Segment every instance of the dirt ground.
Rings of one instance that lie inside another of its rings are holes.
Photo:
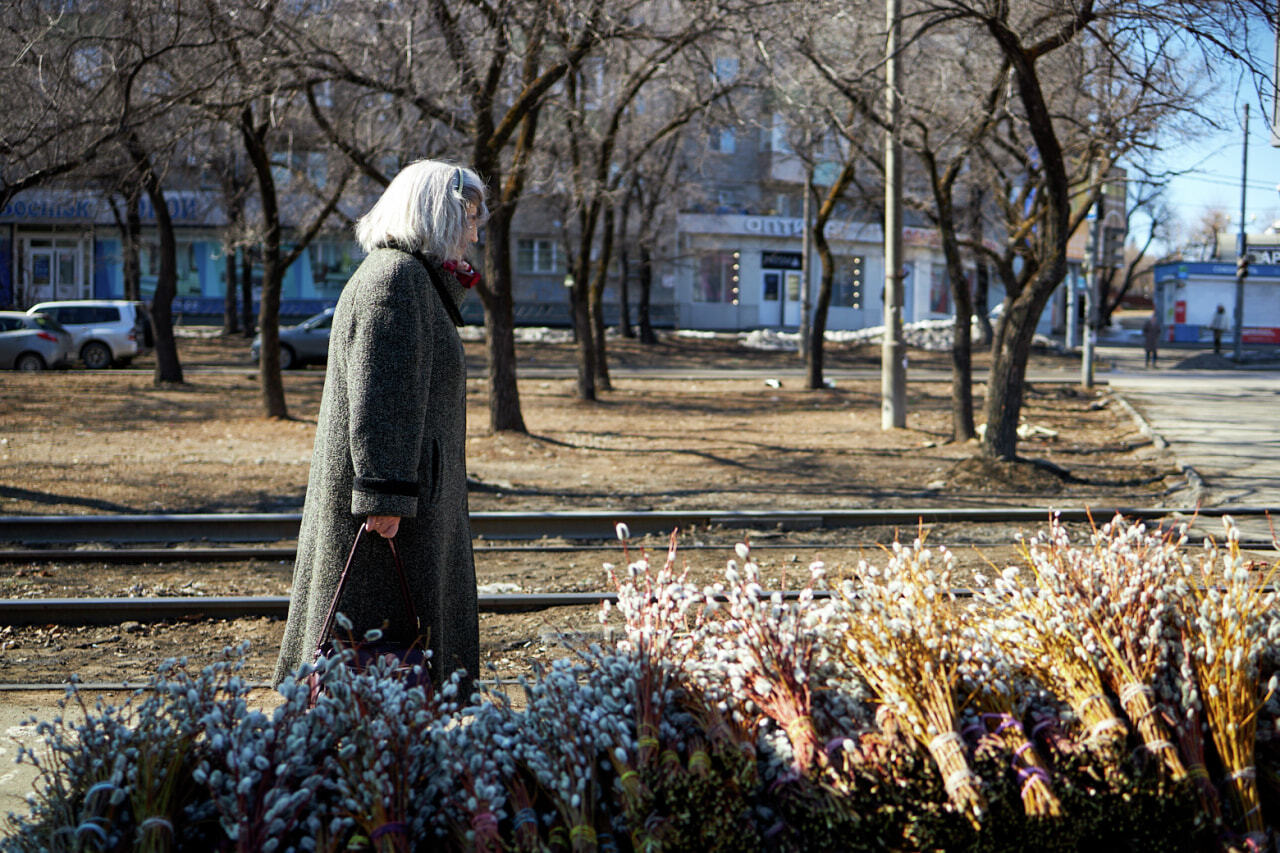
[[[974,460],[975,444],[950,444],[949,383],[911,381],[906,430],[881,431],[878,347],[831,346],[830,369],[869,368],[867,378],[842,378],[823,392],[802,390],[796,354],[743,349],[732,339],[667,338],[654,349],[621,339],[611,343],[614,388],[591,405],[575,401],[573,375],[539,370],[573,365],[570,344],[520,346],[521,404],[529,434],[488,434],[482,346],[469,342],[468,451],[471,510],[662,509],[799,509],[890,506],[1148,506],[1179,502],[1171,495],[1183,486],[1169,456],[1154,447],[1104,389],[1088,392],[1067,385],[1035,384],[1028,391],[1023,415],[1031,435],[1020,444],[1020,454],[1048,462],[1069,474],[1065,479],[1040,466],[991,466]],[[99,374],[76,369],[40,374],[6,374],[0,385],[0,514],[298,512],[303,500],[324,368],[314,367],[285,375],[291,420],[265,420],[245,340],[192,336],[178,339],[187,382],[174,388],[153,386],[148,358],[132,369]],[[139,680],[165,657],[186,653],[201,661],[242,638],[252,641],[249,678],[267,679],[283,625],[275,619],[83,627],[0,627],[0,683],[60,681],[73,671],[86,681]],[[96,562],[88,552],[83,563],[0,564],[0,597],[174,595],[286,595],[292,571],[287,562],[255,561],[217,566],[164,563],[136,566]],[[714,530],[682,532],[683,559],[697,578],[711,580],[744,536],[756,544],[771,586],[793,586],[812,559],[823,559],[833,573],[893,538],[891,530],[805,534]],[[477,573],[482,590],[535,592],[610,590],[603,562],[625,563],[619,548],[558,553],[487,550],[478,542]],[[482,615],[482,654],[493,675],[518,676],[534,661],[562,655],[565,636],[604,637],[594,608],[563,608],[539,613]],[[965,530],[937,534],[988,543],[971,565],[1002,560],[1016,530]],[[681,372],[710,367],[753,368],[751,376],[674,378]],[[947,355],[912,351],[911,369],[947,369]],[[1066,357],[1037,352],[1032,368],[1074,366]],[[664,554],[666,544],[656,539],[638,544]],[[975,376],[982,379],[986,357],[978,355]],[[667,368],[662,375],[622,368]]]

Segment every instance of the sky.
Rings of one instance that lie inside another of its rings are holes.
[[[1245,207],[1246,233],[1259,233],[1280,218],[1280,148],[1272,145],[1273,106],[1269,97],[1261,104],[1253,81],[1242,81],[1238,87],[1224,87],[1217,92],[1214,101],[1222,131],[1201,133],[1195,140],[1164,150],[1163,162],[1169,168],[1188,172],[1170,182],[1169,199],[1188,227],[1194,227],[1206,211],[1218,207],[1232,216],[1232,232],[1238,230],[1241,205],[1242,157],[1244,150],[1243,109],[1246,100],[1250,103]],[[1272,55],[1274,36],[1269,32],[1261,32],[1253,46],[1264,56]]]
[[[1242,101],[1235,101],[1234,106],[1235,119],[1230,130],[1204,136],[1193,142],[1165,151],[1165,162],[1173,168],[1190,170],[1170,183],[1169,198],[1188,225],[1194,225],[1206,211],[1215,208],[1225,209],[1232,217],[1232,230],[1237,230],[1240,213],[1242,177],[1245,188],[1246,233],[1260,232],[1280,216],[1280,149],[1271,145],[1271,116],[1258,116],[1258,104],[1250,105],[1247,172],[1242,176],[1242,156],[1244,152],[1243,111]]]

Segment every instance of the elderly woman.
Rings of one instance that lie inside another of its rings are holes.
[[[478,668],[478,614],[465,473],[465,361],[457,326],[462,324],[459,305],[478,277],[462,258],[487,213],[482,182],[473,171],[437,161],[419,161],[402,170],[356,227],[356,238],[368,254],[342,291],[332,323],[328,362],[295,565],[290,606],[275,677],[276,684],[314,656],[326,615],[359,526],[395,541],[406,569],[413,604],[428,636],[433,680],[438,684],[459,668],[466,671],[461,699],[467,697]],[[383,628],[385,638],[415,640],[389,548],[367,535],[354,553],[350,579],[337,609],[351,621],[356,640],[371,628]]]

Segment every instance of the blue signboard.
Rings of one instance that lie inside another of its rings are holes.
[[[1225,277],[1234,279],[1236,275],[1236,267],[1234,263],[1210,262],[1173,262],[1155,265],[1154,271],[1155,281],[1160,282],[1170,280],[1185,280],[1192,276],[1208,276]],[[1272,264],[1249,264],[1249,278],[1280,278],[1280,265]]]

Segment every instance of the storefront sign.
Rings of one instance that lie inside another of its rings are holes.
[[[761,256],[761,267],[771,269],[785,269],[800,270],[803,266],[802,254],[798,252],[763,252]]]
[[[678,218],[677,228],[683,233],[692,234],[736,235],[795,239],[801,239],[804,233],[804,219],[796,218],[731,214],[681,214]],[[840,221],[827,222],[824,233],[828,239],[855,241],[876,242],[880,240],[880,226],[876,224]]]
[[[804,235],[804,219],[796,218],[726,214],[680,214],[677,226],[681,232],[691,234],[737,235],[799,239]],[[824,235],[831,240],[879,243],[882,239],[882,228],[876,223],[841,221],[829,221],[824,228]],[[934,247],[940,246],[940,237],[936,229],[905,227],[902,232],[906,245]]]
[[[22,192],[0,210],[0,221],[18,224],[63,223],[116,225],[110,202],[102,196],[71,190],[49,189]],[[166,204],[174,224],[219,226],[226,222],[215,193],[195,191],[171,191],[166,193]],[[143,224],[155,223],[155,211],[148,198],[143,197],[138,206]],[[123,202],[117,201],[118,206],[123,210]]]

